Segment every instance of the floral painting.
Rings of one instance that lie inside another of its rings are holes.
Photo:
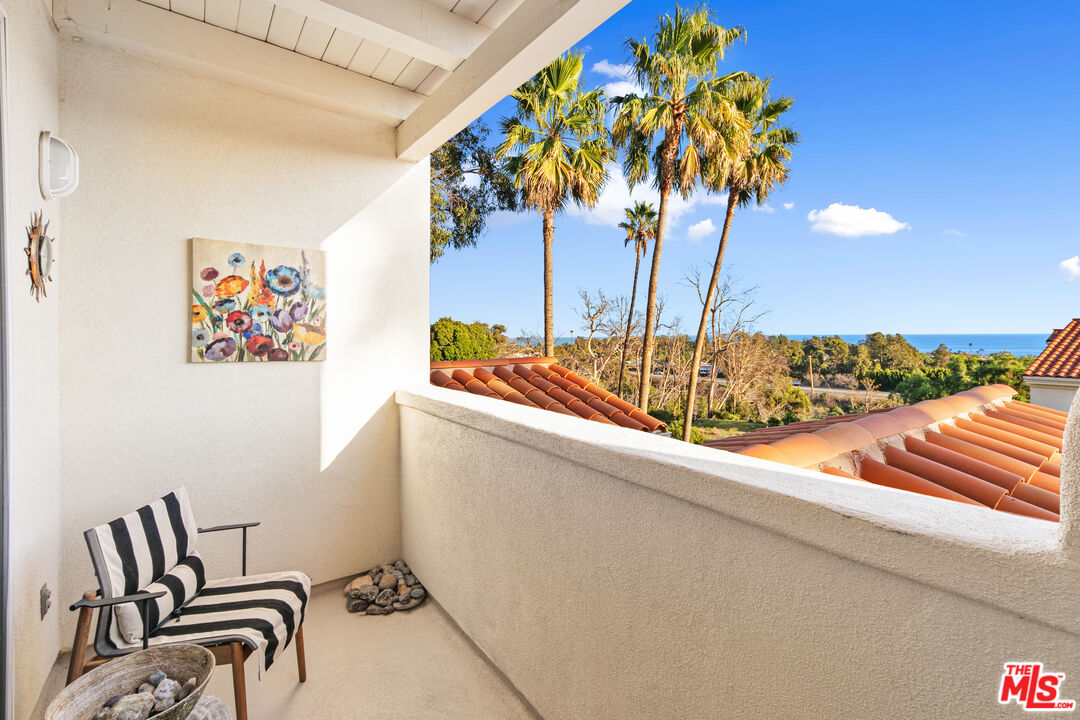
[[[325,257],[322,251],[238,243],[194,238],[192,244],[191,362],[310,362],[325,360],[327,332],[326,318]]]

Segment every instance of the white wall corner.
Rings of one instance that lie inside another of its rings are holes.
[[[1061,461],[1061,528],[1063,543],[1063,549],[1067,557],[1080,562],[1080,390],[1074,396],[1065,429]]]

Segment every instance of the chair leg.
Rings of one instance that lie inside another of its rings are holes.
[[[236,642],[230,644],[231,652],[231,659],[234,688],[234,695],[236,710],[236,720],[247,720],[246,681],[244,666],[243,644]]]
[[[67,675],[66,684],[70,684],[80,677],[84,673],[86,648],[91,628],[93,609],[85,606],[80,608],[76,627],[76,631]],[[93,592],[88,592],[83,596],[87,599],[93,599],[97,594]]]
[[[300,682],[305,682],[307,678],[306,667],[306,662],[304,644],[303,629],[302,624],[297,630],[295,634],[294,641],[296,649],[299,679]]]

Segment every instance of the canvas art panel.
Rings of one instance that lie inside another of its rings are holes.
[[[192,288],[190,356],[192,362],[310,362],[326,360],[326,330],[325,252],[315,250],[192,238]]]

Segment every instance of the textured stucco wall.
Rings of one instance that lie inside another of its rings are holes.
[[[536,412],[418,388],[398,395],[402,404],[402,519],[405,556],[433,595],[547,720],[566,718],[680,717],[685,718],[974,718],[1015,717],[1020,710],[995,701],[1003,663],[1023,658],[1044,661],[1049,669],[1080,679],[1080,645],[1077,633],[826,550],[829,543],[883,563],[897,550],[949,583],[974,570],[971,591],[1004,597],[1015,590],[1037,595],[1040,605],[1056,609],[1059,621],[1075,611],[1076,565],[1067,563],[1047,575],[1061,579],[1050,587],[1035,568],[1062,561],[1037,552],[1018,557],[979,550],[872,524],[856,517],[747,487],[758,477],[788,491],[772,463],[748,462],[713,451]],[[869,493],[900,519],[910,507],[936,508],[922,497],[909,507],[900,491],[840,483],[836,492]],[[968,507],[953,515],[954,524],[994,522],[991,511]],[[1001,535],[1045,528],[1009,519],[1001,523]],[[1080,681],[1065,681],[1065,698],[1080,696]],[[995,569],[1013,563],[1028,570],[995,576]],[[694,463],[712,475],[691,471]]]
[[[61,238],[55,249],[62,264],[64,228],[60,222],[60,201],[43,201],[37,185],[39,133],[58,130],[56,35],[41,0],[4,0],[2,4],[7,14],[7,94],[6,163],[7,177],[5,219],[8,294],[10,398],[10,549],[14,652],[14,717],[27,717],[61,644],[58,620],[64,600],[57,595],[60,530],[60,497],[58,317],[62,291],[58,283],[48,283],[48,297],[37,303],[29,296],[25,254],[26,230],[32,212],[42,210],[51,222],[49,234]],[[39,614],[39,590],[46,582],[54,592],[53,607],[43,620]]]
[[[1031,379],[1025,379],[1030,389],[1032,403],[1067,412],[1070,410],[1075,395],[1080,385],[1080,381],[1075,381],[1070,384],[1059,381],[1048,383],[1041,383],[1037,380]]]
[[[398,415],[391,394],[401,383],[426,380],[428,244],[428,171],[426,163],[406,164],[394,159],[394,131],[199,76],[89,43],[64,41],[61,48],[61,119],[66,137],[82,152],[82,187],[67,201],[61,307],[63,488],[62,599],[68,601],[95,584],[81,532],[182,484],[188,487],[199,524],[261,520],[250,536],[249,572],[301,568],[321,583],[399,554]],[[329,305],[327,363],[188,364],[190,237],[326,249]],[[239,535],[225,534],[200,539],[211,577],[239,574]]]

